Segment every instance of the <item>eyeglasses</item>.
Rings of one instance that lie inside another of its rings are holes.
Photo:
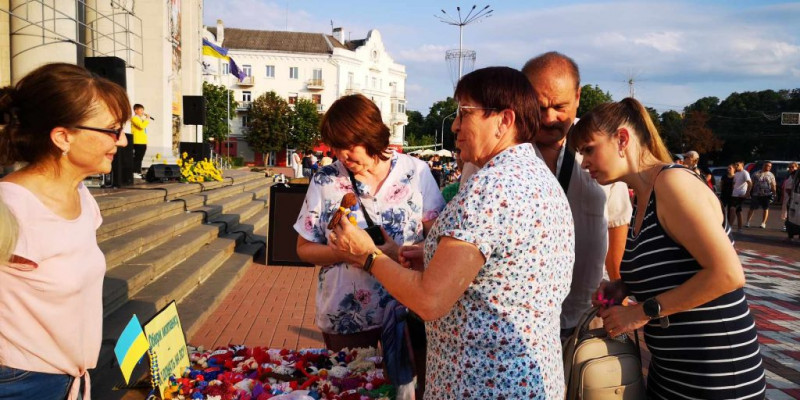
[[[492,111],[496,111],[496,108],[490,108],[474,106],[458,105],[456,112],[456,116],[459,120],[459,124],[463,122],[463,116],[471,113],[467,110],[477,110]]]
[[[85,130],[89,130],[106,134],[112,137],[116,143],[119,139],[123,133],[124,127],[117,128],[119,129],[100,128],[84,126],[75,126],[75,128]]]

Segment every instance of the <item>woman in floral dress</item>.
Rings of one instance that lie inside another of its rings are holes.
[[[311,179],[304,204],[294,227],[298,234],[297,252],[301,259],[321,266],[316,297],[316,323],[322,332],[327,348],[337,351],[342,348],[376,346],[380,337],[384,310],[391,298],[380,283],[366,272],[347,264],[347,253],[336,251],[327,246],[328,224],[345,194],[355,193],[350,176],[351,172],[357,183],[361,206],[354,214],[360,227],[367,227],[363,212],[367,212],[375,224],[383,227],[386,244],[380,247],[384,253],[396,256],[399,245],[420,243],[445,203],[426,163],[414,158],[388,150],[390,132],[381,119],[380,111],[372,101],[361,95],[340,97],[323,117],[321,132],[324,142],[332,148],[338,160],[332,164],[321,168]]]
[[[425,319],[428,339],[426,399],[559,399],[565,396],[559,330],[561,304],[569,290],[574,259],[574,229],[568,202],[557,180],[536,154],[530,142],[539,125],[538,107],[529,82],[521,72],[505,67],[492,67],[475,71],[463,77],[457,87],[458,114],[452,126],[463,159],[482,168],[463,183],[457,195],[447,205],[426,238],[424,253],[424,272],[405,268],[377,250],[365,232],[345,223],[340,223],[331,236],[330,247],[349,253],[349,262],[373,274],[389,293]],[[414,261],[402,255],[404,264]]]

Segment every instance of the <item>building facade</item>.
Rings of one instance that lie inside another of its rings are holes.
[[[187,95],[202,95],[202,0],[113,0],[109,1],[85,0],[0,0],[0,86],[13,85],[28,73],[46,63],[63,62],[84,66],[89,64],[89,57],[117,57],[124,67],[124,81],[131,103],[142,103],[155,119],[148,127],[148,148],[143,163],[147,167],[155,154],[159,153],[169,160],[176,159],[179,142],[194,142],[202,140],[195,135],[195,127],[182,125],[182,96]]]
[[[230,88],[238,104],[232,124],[231,143],[226,145],[226,150],[248,162],[282,165],[290,153],[267,155],[254,154],[244,140],[249,103],[266,92],[273,91],[292,104],[299,98],[309,99],[316,104],[320,113],[324,113],[335,100],[344,95],[360,93],[373,100],[381,111],[384,123],[391,129],[390,146],[402,147],[404,140],[404,128],[407,124],[405,92],[406,77],[405,66],[395,63],[386,50],[379,32],[372,29],[364,40],[344,41],[342,28],[335,28],[332,34],[250,30],[225,27],[220,19],[215,27],[206,28],[206,39],[228,50],[228,54],[248,77],[241,80],[231,75],[228,61],[208,56],[203,57],[208,68],[204,76],[205,81]]]

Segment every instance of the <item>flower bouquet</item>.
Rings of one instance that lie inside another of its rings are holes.
[[[214,163],[205,158],[201,161],[196,161],[192,158],[188,158],[188,153],[184,152],[176,162],[181,170],[181,182],[200,183],[214,181],[223,181],[221,172]]]

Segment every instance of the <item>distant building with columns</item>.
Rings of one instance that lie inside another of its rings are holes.
[[[14,85],[29,72],[46,63],[63,62],[84,66],[91,57],[118,57],[123,65],[126,87],[131,103],[141,103],[155,119],[148,127],[148,150],[144,160],[144,166],[150,165],[150,160],[157,152],[173,160],[180,142],[196,142],[195,127],[182,125],[182,95],[202,95],[202,0],[112,0],[108,1],[88,0],[0,0],[0,86]]]
[[[405,66],[395,62],[386,50],[380,32],[371,29],[364,40],[345,40],[343,28],[335,28],[331,34],[225,28],[220,19],[216,27],[208,27],[204,33],[206,39],[228,50],[228,54],[247,75],[241,82],[230,73],[228,62],[222,59],[205,56],[203,61],[208,67],[203,80],[232,89],[238,105],[232,125],[233,131],[226,150],[248,162],[284,165],[293,149],[266,155],[256,154],[248,147],[244,139],[245,125],[250,102],[266,92],[273,91],[292,104],[299,98],[306,98],[317,104],[319,113],[324,113],[335,100],[344,95],[360,93],[373,100],[381,111],[384,123],[391,129],[390,146],[402,147],[404,140],[404,129],[407,124],[405,91],[406,79]]]

